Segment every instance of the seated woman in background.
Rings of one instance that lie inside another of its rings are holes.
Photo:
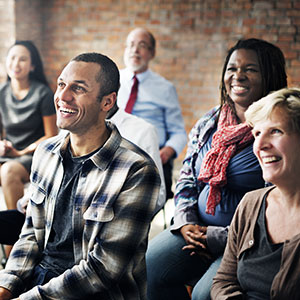
[[[227,235],[226,226],[229,225],[238,204],[246,192],[263,187],[265,183],[262,177],[261,169],[252,149],[253,139],[249,126],[245,123],[244,113],[251,104],[267,94],[271,91],[280,89],[287,86],[284,56],[279,48],[265,41],[257,39],[240,40],[234,47],[230,49],[224,63],[221,85],[221,105],[215,108],[198,121],[191,132],[187,153],[176,188],[175,201],[176,205],[174,219],[171,227],[155,237],[150,241],[146,256],[148,283],[148,300],[181,300],[190,299],[185,287],[186,283],[193,286],[192,299],[203,300],[210,299],[210,288],[214,277],[219,266],[226,243]]]
[[[300,188],[299,180],[300,174],[300,89],[290,88],[274,92],[250,106],[245,115],[248,123],[253,126],[254,144],[254,152],[258,159],[262,169],[264,179],[275,185],[270,187],[247,193],[237,209],[229,230],[228,241],[222,262],[214,281],[211,293],[213,299],[300,299],[300,278],[299,274],[300,264]]]
[[[6,61],[6,66],[8,78],[7,82],[0,86],[0,109],[2,125],[2,138],[0,142],[0,183],[2,187],[5,199],[6,205],[8,209],[15,209],[17,200],[23,196],[24,190],[24,184],[29,181],[29,176],[33,152],[41,141],[57,134],[56,119],[53,96],[53,94],[48,85],[43,69],[43,65],[38,51],[34,44],[30,41],[18,41],[9,49]]]

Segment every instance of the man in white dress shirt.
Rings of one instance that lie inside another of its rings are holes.
[[[129,33],[124,54],[124,61],[126,68],[120,71],[120,89],[118,95],[118,106],[125,110],[134,81],[133,77],[136,76],[138,83],[137,97],[131,112],[132,114],[142,118],[156,127],[159,139],[160,156],[163,165],[167,192],[167,199],[172,197],[172,193],[171,189],[172,183],[172,172],[173,160],[183,149],[186,144],[187,139],[176,90],[173,84],[158,74],[149,69],[149,62],[155,57],[155,38],[150,32],[142,28],[137,28]]]

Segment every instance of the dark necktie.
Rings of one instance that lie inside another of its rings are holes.
[[[133,77],[134,82],[132,86],[131,92],[129,98],[129,99],[126,105],[125,110],[127,113],[131,113],[137,97],[138,87],[138,80],[136,76]]]

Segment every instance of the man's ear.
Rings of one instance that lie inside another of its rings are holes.
[[[116,93],[114,92],[112,92],[112,93],[103,97],[101,102],[102,110],[106,112],[108,112],[114,105],[116,101],[117,97]]]
[[[151,60],[155,58],[156,53],[155,49],[153,49],[151,50],[152,56]]]

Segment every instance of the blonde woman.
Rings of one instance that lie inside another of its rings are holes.
[[[211,292],[212,299],[300,299],[299,279],[300,257],[300,187],[299,183],[300,169],[300,159],[299,155],[300,143],[300,89],[293,88],[280,90],[269,95],[251,105],[245,114],[247,122],[253,127],[254,143],[254,152],[258,159],[262,169],[264,179],[274,186],[257,190],[246,194],[238,207],[230,227],[227,245],[221,265],[214,280]]]

